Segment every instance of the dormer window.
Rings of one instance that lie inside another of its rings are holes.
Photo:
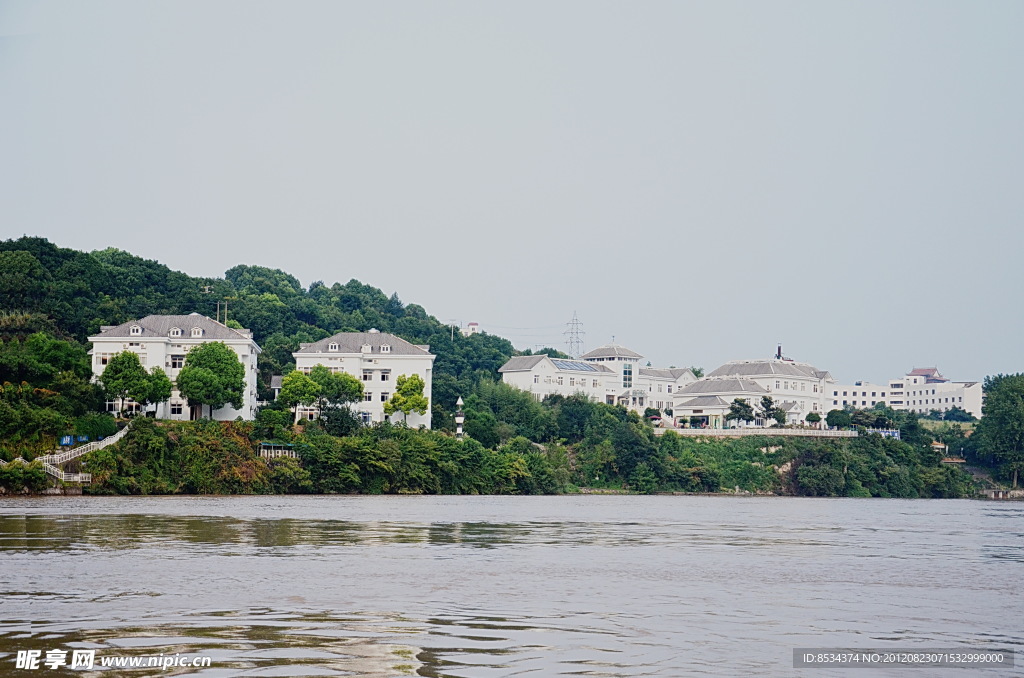
[[[170,329],[169,336],[173,338],[181,337],[182,331],[180,328],[175,327]]]
[[[367,343],[368,344],[363,344],[361,347],[361,352],[364,353],[371,353],[372,349],[371,345]]]
[[[203,330],[198,327],[193,327],[191,330],[191,337],[195,338],[203,336]]]
[[[339,349],[339,344],[335,342],[336,343],[330,343],[328,346],[328,350],[331,351],[338,351]]]
[[[133,325],[130,329],[130,336],[140,336],[142,333],[142,328],[137,325]]]
[[[383,343],[380,347],[380,352],[383,353],[390,353],[391,348],[390,345],[384,344]]]

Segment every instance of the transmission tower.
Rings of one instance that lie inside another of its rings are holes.
[[[583,353],[583,339],[585,334],[582,330],[582,323],[578,320],[576,312],[574,311],[572,319],[567,325],[567,330],[563,333],[566,337],[567,352],[571,358],[576,359]]]

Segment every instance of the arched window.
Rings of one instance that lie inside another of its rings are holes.
[[[130,329],[130,335],[134,336],[138,336],[142,334],[142,328],[137,325],[133,325]]]
[[[171,328],[169,332],[169,336],[173,338],[180,337],[183,331],[179,328],[175,327]]]
[[[338,351],[339,349],[339,344],[337,343],[330,343],[328,347],[329,352],[330,351]]]
[[[380,352],[383,353],[389,353],[391,348],[390,345],[384,344],[382,344],[380,348]]]
[[[193,327],[191,330],[191,337],[199,337],[203,336],[203,331],[201,328],[197,327]]]

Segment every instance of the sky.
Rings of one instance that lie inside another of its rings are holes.
[[[443,322],[476,323],[524,348],[565,348],[566,323],[577,313],[587,350],[615,339],[658,365],[715,367],[728,360],[770,357],[781,342],[785,355],[830,370],[839,381],[884,381],[916,367],[935,366],[954,381],[1023,370],[1024,200],[1024,3],[1016,1],[602,2],[23,2],[0,0],[0,240],[34,234],[79,250],[120,248],[197,276],[218,276],[239,263],[281,268],[308,283],[360,280],[422,306]]]

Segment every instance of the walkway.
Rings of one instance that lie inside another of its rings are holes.
[[[107,447],[120,441],[127,433],[131,426],[131,421],[129,424],[115,434],[99,441],[95,441],[75,448],[38,457],[36,459],[42,462],[43,467],[46,473],[64,482],[70,482],[87,483],[91,482],[91,473],[66,473],[58,466],[67,462],[78,458],[90,452]],[[19,457],[9,462],[0,462],[0,467],[15,463],[28,464],[23,458]]]

